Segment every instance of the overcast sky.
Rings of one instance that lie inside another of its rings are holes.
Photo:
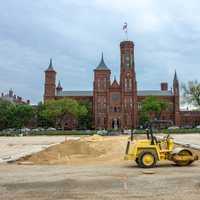
[[[135,56],[137,79],[139,89],[160,89],[160,81],[168,81],[171,88],[174,71],[176,69],[178,74],[178,78],[182,82],[195,79],[200,79],[200,3],[198,0],[169,0],[167,1],[155,0],[59,0],[55,1],[43,0],[7,0],[1,2],[0,9],[0,91],[5,92],[11,88],[19,95],[31,100],[32,103],[36,103],[42,100],[43,93],[44,71],[48,66],[49,62],[49,58],[53,57],[53,65],[57,73],[57,80],[60,80],[64,90],[92,90],[93,70],[99,63],[102,50],[104,53],[105,62],[112,71],[112,78],[115,74],[119,78],[119,42],[125,39],[122,27],[124,22],[128,22],[128,36],[135,44]]]

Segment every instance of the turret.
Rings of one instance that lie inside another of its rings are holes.
[[[62,87],[60,81],[59,81],[57,86],[56,89],[56,95],[59,96],[61,95],[63,87],[62,89]]]
[[[98,90],[99,91],[105,91],[109,88],[110,84],[110,76],[111,72],[109,68],[107,66],[104,61],[103,53],[102,52],[101,60],[99,64],[94,71],[94,89]]]
[[[45,69],[45,77],[44,94],[44,101],[53,99],[55,98],[56,86],[56,72],[53,67],[52,60],[51,58],[50,61],[50,62],[48,67],[46,71]]]
[[[107,128],[108,124],[107,125],[108,120],[107,115],[109,107],[108,108],[109,97],[110,77],[111,72],[109,68],[107,66],[104,61],[103,53],[102,52],[101,60],[99,64],[94,71],[94,75],[93,92],[93,112],[95,115],[93,116],[94,120],[94,124],[97,129]]]
[[[173,82],[173,89],[174,95],[179,96],[179,83],[176,71],[175,72]]]
[[[173,81],[173,85],[174,101],[174,122],[176,126],[180,126],[180,100],[179,87],[179,83],[176,71],[175,72]]]

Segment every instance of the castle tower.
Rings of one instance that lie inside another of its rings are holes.
[[[122,127],[126,128],[136,128],[137,124],[137,86],[135,70],[134,57],[134,43],[131,41],[124,41],[120,43],[121,62],[120,73],[121,97],[122,97],[122,112],[124,116],[122,118]]]
[[[174,122],[176,126],[180,126],[180,99],[179,86],[179,82],[178,80],[176,71],[175,71],[173,83],[173,87],[174,99]]]
[[[50,59],[49,67],[45,71],[45,78],[44,93],[44,101],[53,99],[55,98],[56,86],[56,72],[53,68],[52,61],[52,59]]]
[[[107,128],[108,126],[108,112],[109,106],[108,108],[109,97],[110,77],[111,72],[109,68],[106,65],[104,61],[103,54],[102,52],[102,55],[101,60],[98,66],[94,71],[94,75],[93,92],[93,109],[94,117],[93,115],[94,125],[96,129],[100,129]]]
[[[59,81],[57,86],[56,89],[56,95],[58,95],[58,96],[62,93],[62,89],[63,89],[61,85],[61,82]]]

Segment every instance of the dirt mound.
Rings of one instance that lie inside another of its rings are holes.
[[[34,164],[67,164],[72,165],[77,164],[100,163],[107,163],[107,161],[112,162],[120,162],[123,158],[127,140],[127,136],[104,137],[95,135],[90,137],[84,137],[78,140],[68,140],[60,144],[50,147],[45,150],[35,154],[28,156],[24,157],[17,161],[19,163],[24,162],[31,162]]]

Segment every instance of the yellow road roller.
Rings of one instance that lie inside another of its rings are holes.
[[[168,123],[168,121],[164,120],[154,120],[149,123],[147,128],[146,131],[147,138],[145,139],[138,139],[138,140],[134,138],[134,133],[132,133],[128,140],[126,151],[124,159],[127,160],[132,160],[136,162],[139,167],[146,168],[151,168],[155,166],[158,161],[168,160],[172,161],[177,164],[175,165],[181,166],[185,166],[189,165],[196,160],[198,160],[198,156],[193,153],[190,149],[186,148],[174,148],[174,141],[172,137],[171,138],[169,134],[161,139],[154,136],[153,131],[153,126],[155,125]]]

